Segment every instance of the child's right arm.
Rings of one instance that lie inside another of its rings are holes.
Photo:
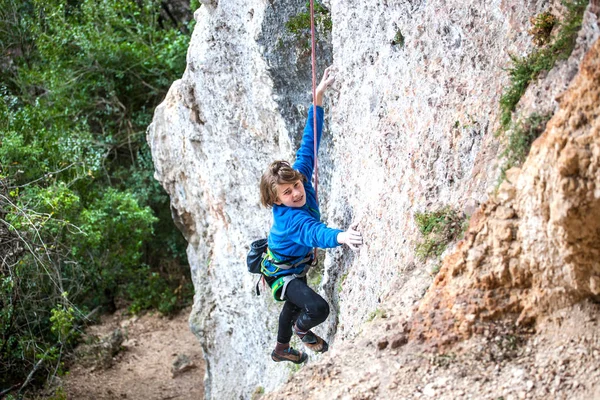
[[[330,86],[335,82],[335,77],[332,73],[332,67],[330,66],[325,69],[322,79],[318,86],[317,85],[314,101],[314,105],[321,107],[323,100],[323,96],[326,90]]]
[[[301,145],[296,154],[296,161],[294,162],[293,169],[297,170],[305,176],[310,183],[314,167],[314,126],[313,113],[317,112],[317,151],[319,149],[323,126],[324,112],[322,106],[323,96],[327,88],[335,81],[335,77],[331,73],[331,66],[325,69],[322,80],[317,87],[314,100],[316,107],[312,106],[309,109],[308,115],[303,134]]]
[[[309,183],[312,177],[314,166],[314,142],[313,115],[315,109],[311,106],[309,110],[301,144],[296,154],[296,159],[292,168],[303,174],[307,179]],[[316,108],[317,118],[317,150],[319,147],[322,133],[324,113],[323,108],[319,107]]]

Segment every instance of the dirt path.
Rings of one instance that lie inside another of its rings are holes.
[[[68,399],[87,400],[120,399],[161,400],[172,399],[183,400],[202,399],[204,395],[203,379],[205,374],[201,348],[197,340],[190,330],[187,321],[190,310],[188,309],[171,319],[155,314],[148,314],[138,317],[121,317],[119,312],[104,318],[101,324],[91,327],[86,333],[103,337],[120,328],[125,334],[125,339],[122,345],[123,349],[113,358],[112,365],[108,369],[95,366],[85,366],[79,363],[71,367],[70,373],[64,382],[64,388]],[[193,363],[193,367],[173,377],[172,371],[173,363],[184,354]]]

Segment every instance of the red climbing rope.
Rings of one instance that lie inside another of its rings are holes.
[[[316,200],[318,206],[318,172],[317,149],[318,134],[317,133],[317,120],[316,97],[316,61],[315,36],[314,13],[314,0],[310,0],[311,40],[312,77],[313,111],[314,155],[314,181]],[[313,263],[317,263],[317,247],[314,250],[314,258]]]
[[[313,105],[313,121],[314,143],[314,175],[315,191],[318,205],[318,173],[317,150],[317,122],[316,97],[316,62],[315,39],[314,10],[314,0],[310,0],[311,31],[311,42],[312,76]]]

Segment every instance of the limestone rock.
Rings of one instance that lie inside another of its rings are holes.
[[[320,155],[319,192],[324,223],[345,229],[353,220],[359,222],[366,243],[357,254],[341,248],[328,251],[323,261],[324,277],[317,289],[331,304],[332,315],[317,331],[335,347],[357,336],[369,315],[388,299],[400,299],[393,304],[398,314],[408,314],[432,282],[426,268],[415,260],[413,243],[420,237],[412,215],[441,204],[472,211],[470,231],[446,261],[413,321],[424,328],[435,325],[425,311],[434,306],[434,320],[447,330],[445,340],[470,333],[477,322],[506,311],[532,317],[547,303],[565,304],[599,290],[597,276],[589,272],[598,258],[593,242],[598,229],[593,219],[600,193],[597,170],[596,99],[582,93],[587,102],[555,116],[543,138],[536,142],[530,162],[514,173],[496,197],[486,193],[496,183],[498,143],[496,136],[499,98],[506,84],[510,54],[524,54],[532,49],[528,18],[545,10],[546,2],[393,1],[326,1],[334,28],[318,38],[319,73],[332,62],[338,79],[326,98],[326,126]],[[298,143],[310,98],[310,62],[303,38],[292,35],[285,26],[289,17],[305,11],[305,1],[205,0],[195,14],[197,22],[189,48],[185,73],[171,88],[147,132],[158,179],[170,196],[173,219],[190,244],[187,251],[196,292],[190,324],[203,348],[207,363],[206,398],[248,398],[258,385],[271,392],[288,377],[288,370],[270,361],[268,355],[275,342],[279,305],[265,295],[258,298],[253,295],[256,278],[247,273],[244,262],[248,244],[269,232],[270,213],[259,207],[258,182],[263,169],[274,159],[291,159]],[[597,37],[597,22],[588,14],[576,48],[566,67],[548,78],[558,88],[568,86],[584,54]],[[548,80],[531,89],[555,99],[555,90],[545,92]],[[563,271],[545,268],[547,262],[566,265]],[[572,137],[562,133],[567,124],[579,133]],[[557,101],[544,106],[555,110]]]

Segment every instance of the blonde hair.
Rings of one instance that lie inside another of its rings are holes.
[[[306,181],[306,177],[301,173],[293,169],[287,161],[275,161],[269,165],[268,169],[262,175],[260,183],[260,199],[263,206],[268,207],[272,207],[278,199],[277,192],[277,184],[289,184],[294,183],[299,180]]]

